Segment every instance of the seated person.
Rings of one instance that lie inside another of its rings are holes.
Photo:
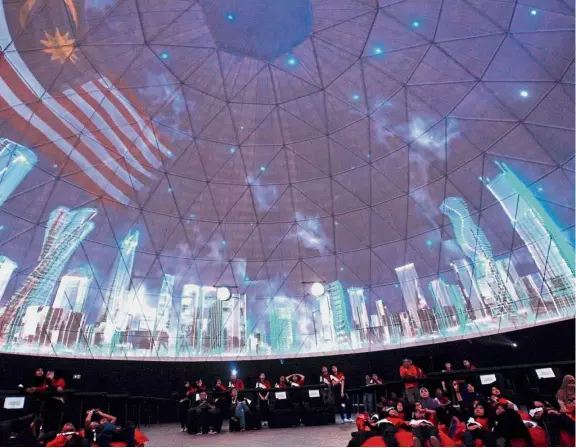
[[[84,438],[82,433],[78,432],[72,423],[65,423],[62,427],[60,432],[55,431],[47,432],[38,438],[38,443],[40,446],[55,447],[90,447],[90,441]]]
[[[569,417],[555,409],[548,402],[536,400],[532,404],[532,408],[529,412],[530,417],[541,427],[545,430],[548,441],[550,446],[560,446],[560,435],[561,431],[566,431],[573,436],[575,435],[575,427],[574,423]]]
[[[424,418],[430,421],[434,425],[438,424],[437,423],[437,417],[436,410],[432,409],[428,409],[423,406],[421,402],[416,402],[413,407],[413,412],[418,411],[422,412],[425,417]]]
[[[434,410],[442,405],[440,403],[436,398],[431,397],[429,392],[428,389],[424,387],[420,389],[420,399],[418,400],[422,405],[425,409],[432,410]]]
[[[122,425],[119,424],[116,417],[105,413],[98,409],[88,410],[85,421],[85,438],[101,447],[109,447],[111,442],[124,442],[129,447],[135,446],[135,441],[134,437],[135,433],[134,425],[130,422],[126,422]]]
[[[249,407],[245,400],[239,397],[237,389],[233,388],[231,391],[230,402],[230,431],[234,430],[233,428],[239,427],[239,431],[246,431],[246,415],[249,410]]]
[[[526,442],[527,446],[533,446],[532,440],[529,432],[518,412],[514,410],[512,404],[507,404],[507,405],[499,403],[496,407],[496,415],[493,432],[499,446],[502,446],[502,439],[506,446],[510,446],[510,442],[514,439],[522,439]]]
[[[479,403],[475,406],[473,414],[466,423],[466,430],[463,435],[464,443],[465,447],[474,447],[477,439],[482,440],[483,444],[488,447],[496,445],[496,439],[492,433],[493,423],[489,420],[485,406]]]
[[[199,393],[199,400],[192,403],[188,413],[188,420],[187,425],[189,434],[193,434],[200,435],[208,433],[209,434],[217,434],[221,429],[222,423],[222,419],[220,415],[220,411],[215,404],[211,403],[208,399],[206,390]]]
[[[518,407],[513,403],[509,400],[503,397],[500,390],[495,386],[494,385],[491,389],[491,393],[489,399],[489,401],[494,409],[495,408],[497,404],[501,404],[505,405],[510,404],[513,406],[514,410],[518,411]]]
[[[440,445],[439,434],[437,429],[433,423],[425,417],[427,417],[425,409],[415,409],[412,418],[408,424],[411,428],[414,436],[413,442],[415,446],[426,446],[430,441],[430,445],[435,447]]]

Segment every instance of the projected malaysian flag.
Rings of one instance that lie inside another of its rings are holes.
[[[150,169],[161,167],[163,157],[170,157],[171,153],[159,139],[148,117],[137,110],[124,94],[108,79],[104,77],[64,90],[61,96],[53,97],[38,81],[17,52],[6,52],[0,58],[0,116],[10,121],[14,127],[25,133],[28,139],[43,143],[40,148],[58,161],[66,158],[85,174],[82,180],[87,190],[110,197],[127,205],[133,196],[133,191],[143,188],[146,180],[154,177]]]

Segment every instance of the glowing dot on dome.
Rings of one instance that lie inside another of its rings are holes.
[[[532,16],[536,16],[538,13],[536,9],[532,9],[531,8],[530,13]]]
[[[542,187],[538,187],[537,190],[538,192],[542,192],[543,190],[543,188]]]
[[[240,130],[243,130],[245,128],[242,126],[240,126]]]
[[[340,271],[344,271],[344,268],[342,267],[341,266]]]
[[[59,165],[55,164],[54,163],[53,168],[57,168],[58,166]]]
[[[399,288],[399,284],[395,284],[395,288]]]
[[[316,282],[312,284],[310,291],[313,296],[318,297],[322,296],[325,292],[325,288],[323,284],[318,282]]]
[[[0,225],[0,230],[3,230],[4,228],[4,226],[2,225]]]
[[[193,219],[197,216],[195,214],[191,214],[190,217],[191,218]]]
[[[221,287],[217,288],[217,299],[220,301],[226,301],[230,299],[231,297],[231,292],[229,288],[227,287]]]
[[[260,168],[260,172],[261,170],[262,172],[266,170],[266,167],[265,166],[261,166]]]
[[[249,276],[245,276],[244,279],[246,281],[250,281],[250,277]]]
[[[413,21],[412,23],[412,27],[417,28],[420,26],[420,22],[418,21]]]
[[[236,148],[232,147],[229,149],[230,154],[231,153],[235,153],[236,152]]]
[[[426,246],[431,247],[433,243],[432,244],[432,240],[428,239],[427,241],[426,239]]]
[[[297,61],[294,57],[289,57],[287,61],[288,65],[294,66],[295,65]]]
[[[483,180],[483,177],[482,176],[478,176],[478,180],[481,181]]]
[[[226,246],[226,244],[227,244],[225,240],[224,240],[220,243],[224,246]]]
[[[520,96],[524,98],[527,98],[529,96],[529,92],[526,90],[521,90],[520,92]]]
[[[168,192],[172,192],[173,191],[172,188],[169,187],[168,190]]]
[[[232,21],[236,18],[235,17],[232,13],[228,13],[230,14],[227,14],[227,19],[228,21]]]
[[[374,53],[377,54],[382,54],[383,52],[382,48],[378,47],[377,46],[374,50]]]
[[[160,55],[161,58],[163,59],[167,59],[169,58],[169,54],[166,52],[162,52]]]
[[[360,95],[358,94],[354,94],[352,97],[352,99],[356,101],[360,99]]]

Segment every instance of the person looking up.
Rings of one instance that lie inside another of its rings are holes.
[[[286,381],[290,384],[291,387],[300,387],[304,384],[305,376],[301,374],[295,373],[286,377]]]
[[[574,376],[570,375],[566,375],[563,379],[560,388],[556,394],[556,397],[559,407],[561,413],[565,414],[573,420],[575,420],[575,411],[576,407],[575,400],[575,381]]]
[[[258,396],[260,404],[261,417],[262,421],[262,426],[267,426],[268,422],[268,418],[270,413],[269,406],[269,400],[270,392],[258,392]],[[270,389],[272,384],[266,379],[266,375],[262,372],[259,377],[255,387],[258,389]]]
[[[337,366],[333,365],[331,370],[330,379],[332,387],[332,391],[334,399],[335,406],[337,406],[343,423],[348,423],[352,422],[350,409],[349,408],[348,398],[345,392],[345,377],[343,373],[338,371]]]
[[[330,375],[327,366],[322,366],[321,371],[319,382],[322,383],[329,385],[331,385]]]
[[[466,430],[463,436],[465,447],[474,447],[477,439],[481,440],[485,447],[496,446],[496,439],[492,433],[493,425],[486,413],[486,408],[481,404],[477,404],[474,409],[472,417],[470,417],[466,423]]]
[[[214,387],[214,391],[217,392],[224,392],[228,390],[224,385],[221,380],[222,379],[217,379],[216,383]]]
[[[279,379],[278,383],[275,384],[275,388],[278,388],[283,389],[288,388],[288,384],[286,380],[286,377],[282,375],[282,376],[279,377]]]
[[[234,388],[231,390],[230,403],[230,408],[231,422],[238,423],[240,427],[240,431],[246,431],[246,414],[248,411],[248,406],[243,400],[239,398],[238,389]]]
[[[37,391],[42,391],[46,389],[45,380],[45,373],[43,367],[38,367],[35,371],[34,375],[27,381],[26,386],[26,393],[33,393]]]
[[[495,410],[496,415],[493,432],[498,444],[502,446],[501,440],[503,439],[506,446],[510,446],[510,442],[514,439],[523,439],[528,447],[532,447],[533,443],[528,429],[525,425],[519,413],[514,410],[511,405],[498,403]]]
[[[196,382],[196,391],[206,391],[207,389],[202,379],[198,379]]]
[[[413,404],[419,399],[418,381],[416,381],[419,376],[419,369],[413,364],[411,359],[405,358],[399,370],[400,376],[403,380],[410,380],[405,383],[405,394],[407,398],[409,403]]]
[[[233,372],[231,375],[229,383],[229,388],[234,388],[238,390],[240,390],[244,389],[244,384],[242,380],[238,378],[237,379],[237,374]]]
[[[476,368],[475,366],[470,363],[470,361],[465,359],[463,362],[464,369],[471,370],[475,370]]]

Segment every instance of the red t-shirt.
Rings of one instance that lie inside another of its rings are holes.
[[[419,375],[419,370],[415,365],[411,365],[407,368],[403,366],[401,366],[399,370],[400,376],[402,378],[404,378],[408,376],[414,377],[418,377]],[[418,387],[418,382],[406,382],[405,385],[406,389],[411,388]]]
[[[275,386],[278,388],[282,388],[280,389],[287,388],[288,388],[288,386],[286,382],[280,382]]]
[[[244,389],[244,384],[242,380],[238,378],[234,380],[230,380],[231,387],[235,388],[239,390]]]
[[[256,387],[260,387],[259,385],[265,386],[263,387],[265,388],[271,388],[270,382],[266,380],[262,381],[258,380]]]
[[[219,389],[221,391],[227,391],[227,388],[222,384],[217,384],[215,387],[215,389]]]
[[[343,381],[345,378],[344,374],[342,372],[338,372],[335,374],[331,374],[339,381],[333,380],[331,381],[332,385],[340,385]]]

